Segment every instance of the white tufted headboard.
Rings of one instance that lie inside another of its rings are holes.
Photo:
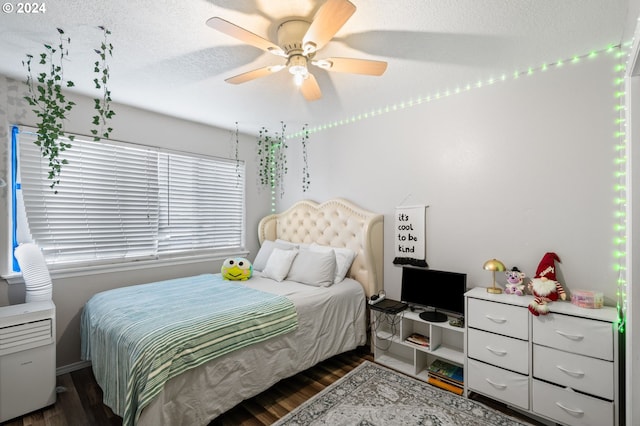
[[[284,212],[266,216],[259,222],[258,231],[259,241],[281,239],[297,243],[314,243],[336,247],[347,247],[358,253],[347,275],[361,283],[368,298],[383,288],[383,215],[364,210],[344,199],[332,199],[321,204],[308,200],[299,201]]]

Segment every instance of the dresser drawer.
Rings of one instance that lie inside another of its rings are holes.
[[[613,339],[614,333],[612,323],[552,313],[550,314],[533,318],[533,342],[542,345],[611,361],[613,360]]]
[[[604,398],[614,400],[614,370],[613,363],[595,358],[587,357],[542,346],[534,345],[533,352],[533,373],[535,377],[567,387]]]
[[[528,355],[529,351],[527,341],[517,339],[470,328],[468,331],[468,356],[484,362],[492,364],[527,375],[529,370]]]
[[[467,313],[467,319],[469,326],[475,328],[525,340],[529,339],[528,324],[528,319],[529,313],[526,308],[517,306],[475,299],[473,298],[468,298]]]
[[[614,423],[614,406],[613,402],[608,402],[533,379],[533,410],[534,412],[553,419],[557,422],[573,426],[612,426]]]
[[[493,398],[498,399],[517,407],[527,410],[529,409],[529,380],[527,376],[512,372],[471,359],[468,359],[465,377],[468,382],[468,388]]]

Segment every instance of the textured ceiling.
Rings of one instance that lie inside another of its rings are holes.
[[[320,126],[379,108],[508,73],[583,54],[625,41],[624,29],[637,18],[636,0],[350,0],[358,7],[355,13],[316,57],[340,56],[388,61],[387,72],[380,77],[338,73],[312,68],[323,92],[323,99],[306,102],[285,71],[239,85],[224,83],[225,78],[264,66],[282,62],[278,57],[242,43],[205,25],[207,18],[218,16],[275,42],[277,26],[287,18],[300,17],[310,20],[324,0],[117,0],[89,2],[85,0],[45,0],[46,12],[38,14],[0,13],[0,73],[21,80],[27,75],[22,63],[26,53],[40,54],[43,43],[56,43],[58,26],[71,38],[69,58],[64,65],[65,77],[76,84],[76,91],[93,96],[99,95],[92,83],[96,48],[103,38],[98,25],[105,25],[112,33],[109,40],[115,48],[110,63],[112,97],[114,101],[225,128],[234,128],[237,120],[241,131],[255,133],[262,125],[275,130],[283,120],[291,130],[308,123],[310,127]]]

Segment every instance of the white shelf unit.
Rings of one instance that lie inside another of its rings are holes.
[[[372,339],[374,351],[374,360],[381,364],[426,381],[428,377],[428,367],[435,359],[441,359],[464,368],[465,357],[464,353],[465,331],[464,327],[455,327],[446,322],[430,322],[422,320],[418,313],[407,310],[394,315],[372,310],[371,314],[372,322]],[[428,337],[430,341],[429,347],[423,347],[406,341],[407,337],[413,333],[418,333]]]

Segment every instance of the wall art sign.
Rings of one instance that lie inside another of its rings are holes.
[[[426,229],[425,222],[427,205],[421,205],[419,206],[405,206],[396,208],[395,226],[394,230],[395,242],[395,257],[392,264],[403,265],[411,265],[415,266],[428,267],[426,260]]]

